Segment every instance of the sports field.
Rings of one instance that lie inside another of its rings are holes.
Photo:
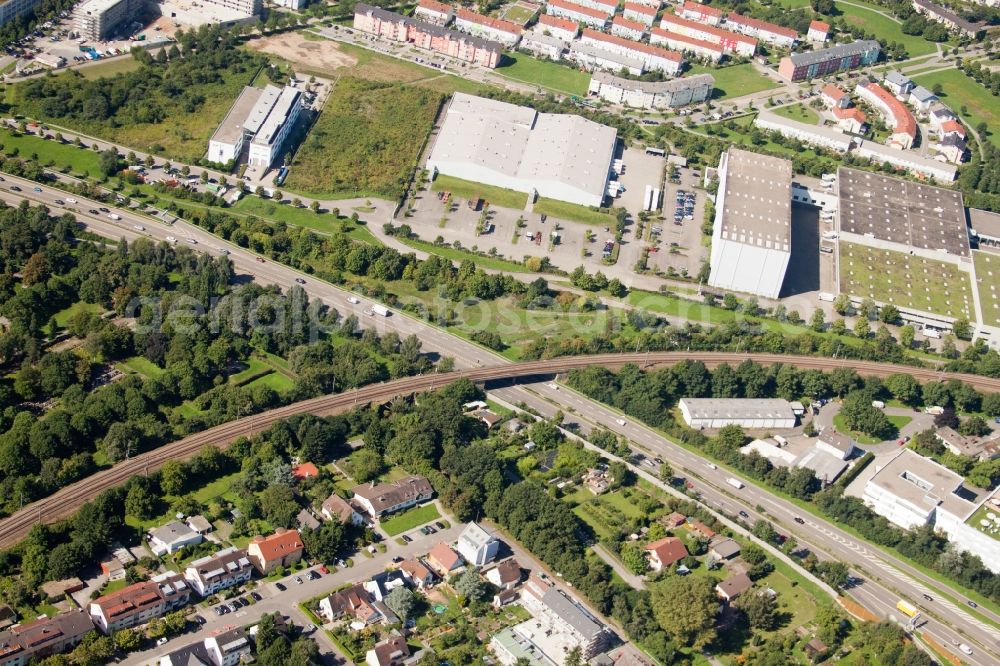
[[[840,241],[840,291],[862,298],[869,297],[880,302],[958,318],[975,319],[971,282],[968,274],[959,270],[955,265],[895,251],[886,250]]]
[[[974,128],[981,122],[985,122],[988,128],[988,140],[1000,148],[1000,102],[984,87],[957,69],[949,69],[942,71],[913,77],[914,81],[930,90],[936,84],[941,84],[943,92],[940,96],[941,101],[947,105],[969,125]],[[966,112],[962,112],[963,106]]]
[[[496,68],[495,72],[507,78],[540,86],[553,91],[582,97],[586,95],[590,79],[590,74],[555,62],[536,59],[521,53],[508,52],[504,54],[501,64]]]
[[[993,326],[1000,326],[1000,254],[983,251],[974,251],[973,255],[975,264],[978,292],[984,320],[982,323]]]
[[[711,74],[715,80],[712,99],[716,100],[737,97],[761,91],[779,87],[779,84],[758,73],[750,63],[720,68],[709,67],[693,63],[684,76],[705,73]]]

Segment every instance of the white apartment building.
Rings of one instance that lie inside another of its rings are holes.
[[[204,639],[204,644],[212,661],[214,666],[234,666],[242,661],[245,657],[249,657],[252,652],[252,647],[247,634],[242,628],[237,627],[224,632],[209,636]]]
[[[588,92],[612,103],[636,108],[653,109],[669,109],[702,102],[709,98],[714,87],[714,78],[709,74],[702,74],[659,82],[645,82],[622,78],[606,72],[593,72]]]
[[[614,35],[636,41],[641,40],[645,33],[647,27],[645,24],[619,16],[617,16],[613,19],[610,32]]]
[[[281,150],[285,140],[294,128],[301,111],[301,92],[295,88],[288,86],[282,88],[281,93],[258,131],[250,142],[249,164],[268,167],[276,161],[281,155]]]
[[[466,562],[477,567],[482,567],[495,559],[501,542],[492,534],[475,522],[470,522],[460,535],[455,547],[458,552]]]
[[[269,166],[280,156],[283,143],[294,127],[301,111],[301,91],[291,87],[280,88],[269,84],[262,90],[250,86],[246,87],[237,99],[209,142],[208,160],[222,164],[240,159],[245,149],[249,144],[249,164]]]
[[[568,42],[575,39],[579,32],[579,25],[574,21],[549,14],[541,14],[538,18],[538,23],[534,26],[533,31],[548,35]]]
[[[606,51],[620,55],[637,58],[643,62],[646,70],[653,71],[658,71],[671,75],[678,74],[683,63],[683,56],[679,53],[648,44],[636,42],[623,38],[589,29],[584,29],[580,41]]]
[[[39,0],[9,0],[0,5],[0,25],[5,24],[20,15],[33,9],[38,4]]]
[[[593,28],[603,29],[612,15],[604,11],[565,0],[548,0],[546,7],[546,13],[552,16],[563,18],[576,23],[581,23]]]
[[[623,9],[623,16],[628,19],[639,22],[648,27],[652,26],[655,21],[658,10],[654,7],[636,2],[625,1]]]
[[[725,52],[722,46],[707,41],[696,39],[664,30],[660,28],[652,28],[650,32],[650,44],[661,45],[668,48],[716,63],[724,57]]]
[[[245,551],[234,547],[230,547],[211,555],[192,561],[185,570],[185,578],[199,595],[203,597],[209,596],[221,590],[247,582],[251,579],[254,568]]]
[[[137,18],[144,6],[143,0],[89,0],[77,6],[73,12],[74,29],[80,36],[93,41],[98,41],[106,39],[121,25]]]
[[[574,40],[570,45],[568,58],[589,70],[604,70],[619,72],[624,69],[630,74],[638,76],[646,72],[646,63],[641,59],[634,56],[621,54],[605,50],[589,43],[583,43],[579,40]]]
[[[660,28],[665,31],[698,40],[720,45],[726,53],[734,53],[751,58],[756,50],[757,40],[753,37],[725,30],[693,20],[672,14],[663,14],[660,23]]]
[[[787,137],[797,139],[805,143],[826,148],[844,153],[850,150],[853,142],[852,137],[843,133],[840,129],[835,128],[809,124],[785,118],[765,109],[761,109],[753,124],[763,129],[773,131]]]

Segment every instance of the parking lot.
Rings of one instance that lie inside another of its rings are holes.
[[[656,251],[650,253],[647,263],[648,268],[670,274],[671,269],[677,275],[697,275],[702,263],[708,256],[708,248],[703,244],[701,229],[704,218],[707,192],[697,187],[701,177],[701,171],[684,167],[677,169],[677,177],[674,182],[667,182],[663,194],[661,214],[651,222],[650,229],[646,233]],[[652,233],[659,227],[659,234]]]

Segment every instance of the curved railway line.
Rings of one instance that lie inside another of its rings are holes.
[[[614,369],[630,363],[648,367],[672,365],[684,360],[700,361],[710,368],[726,363],[733,364],[749,359],[764,365],[790,363],[801,369],[831,370],[840,367],[851,367],[861,374],[882,377],[896,373],[909,374],[919,381],[958,379],[983,392],[1000,392],[1000,379],[891,364],[842,359],[771,354],[715,352],[652,352],[592,355],[515,363],[504,363],[490,367],[405,378],[360,388],[346,393],[317,397],[223,424],[178,440],[105,469],[26,506],[0,522],[0,548],[8,548],[24,536],[35,522],[52,523],[69,517],[83,504],[107,489],[125,483],[130,477],[155,471],[168,459],[182,460],[192,457],[205,446],[224,448],[238,438],[265,429],[276,421],[298,414],[309,413],[321,416],[329,416],[347,411],[358,405],[388,401],[395,397],[435,389],[462,378],[481,383],[507,379],[512,380],[535,376],[549,376],[592,365],[598,365]]]

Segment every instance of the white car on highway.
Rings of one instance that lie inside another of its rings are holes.
[[[966,655],[970,655],[974,654],[972,649],[969,645],[963,643],[959,645],[959,649]]]
[[[77,204],[78,202],[76,199],[72,198],[68,198],[64,201],[69,204]]]
[[[355,304],[360,304],[360,299],[354,296],[348,296],[347,299],[346,299],[348,303]]]
[[[140,224],[136,224],[133,228],[138,231],[145,231],[145,227],[144,226]]]
[[[217,249],[220,254],[225,255],[229,255],[230,251],[226,248],[218,247]]]
[[[188,237],[185,239],[187,243],[192,244],[192,245],[197,244],[197,240],[191,237]]]
[[[177,239],[175,237],[171,236],[166,236],[165,240],[170,243],[177,243]]]
[[[620,419],[616,419],[616,423],[620,426],[624,427],[626,425],[626,421],[624,419],[618,418]]]
[[[706,463],[709,468],[713,470],[717,469],[717,465],[713,464],[715,463],[707,462],[709,463]]]

